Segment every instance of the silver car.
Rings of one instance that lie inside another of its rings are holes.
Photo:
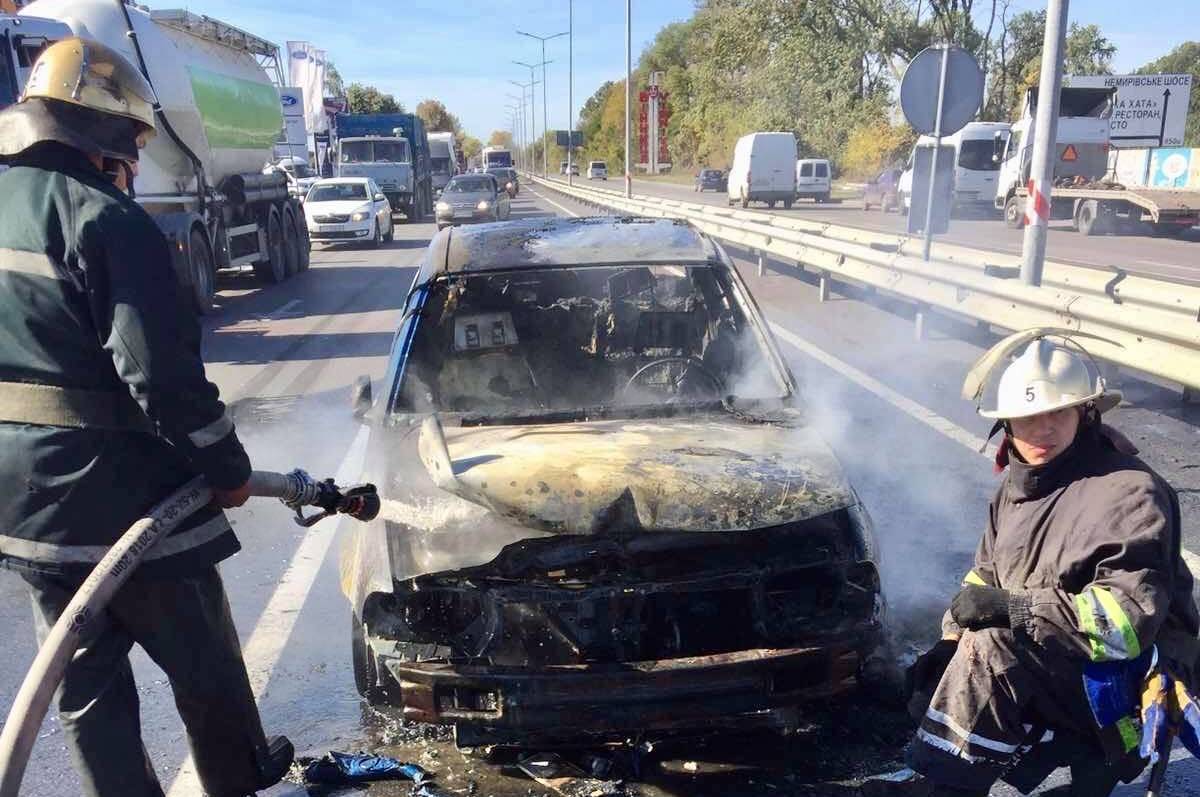
[[[496,179],[490,174],[457,175],[448,182],[435,208],[438,230],[450,225],[507,220],[510,214],[510,200],[507,193],[500,191]]]

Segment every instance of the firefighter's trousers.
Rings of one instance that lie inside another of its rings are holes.
[[[258,779],[256,753],[266,745],[222,581],[214,566],[190,576],[149,580],[135,577],[118,591],[108,608],[92,622],[55,696],[63,733],[83,785],[83,794],[93,797],[162,797],[163,792],[141,738],[138,693],[127,653],[137,642],[168,676],[202,785],[210,797],[232,797],[253,793]],[[40,644],[71,598],[79,583],[37,574],[24,573],[32,594],[36,629]]]
[[[1082,681],[1082,664],[1050,655],[1045,649],[1027,640],[1018,643],[1010,629],[991,628],[964,632],[956,652],[938,686],[908,752],[909,766],[933,782],[972,793],[987,794],[987,790],[1031,745],[1048,737],[1031,738],[1041,730],[1072,733],[1086,740],[1096,733]]]

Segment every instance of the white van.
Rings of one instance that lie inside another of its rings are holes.
[[[1007,137],[1011,124],[1003,122],[971,122],[954,134],[943,138],[943,145],[955,148],[954,201],[956,207],[988,208],[992,206],[996,194],[1000,165],[994,158],[996,134]],[[902,209],[907,210],[911,205],[913,154],[910,155],[906,169],[900,180],[898,189]],[[916,147],[933,146],[934,140],[932,136],[921,136],[918,140]]]
[[[828,159],[801,159],[796,162],[796,198],[810,197],[816,202],[828,202],[831,194],[831,168]]]
[[[736,142],[733,160],[728,177],[727,196],[729,205],[739,202],[743,208],[750,202],[764,202],[773,208],[778,201],[790,209],[796,196],[796,141],[792,132],[755,132],[742,137]]]
[[[587,171],[587,179],[598,179],[607,180],[607,167],[605,161],[590,161]]]

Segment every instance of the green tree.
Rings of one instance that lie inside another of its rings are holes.
[[[441,101],[434,99],[425,99],[416,106],[415,114],[425,122],[427,132],[447,132],[458,133],[460,129],[459,119],[453,114],[449,112]]]
[[[488,146],[498,146],[512,150],[515,149],[512,133],[506,130],[493,130],[488,139]]]
[[[1190,41],[1181,44],[1166,55],[1149,63],[1137,70],[1137,74],[1189,74],[1194,77],[1185,129],[1184,146],[1191,147],[1200,147],[1200,41]]]
[[[482,142],[476,137],[469,135],[464,135],[460,141],[464,157],[468,159],[478,157],[482,149]]]
[[[344,95],[346,90],[343,78],[333,62],[327,60],[324,87],[325,95],[331,97],[339,97]]]
[[[405,108],[390,94],[385,94],[375,87],[357,83],[351,83],[346,89],[346,95],[348,99],[349,111],[353,113],[367,113],[371,114],[384,113],[403,113]]]

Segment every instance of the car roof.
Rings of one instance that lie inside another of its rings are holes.
[[[323,178],[314,183],[314,187],[320,185],[353,184],[364,184],[368,182],[369,178],[365,177],[341,177],[337,178]]]
[[[428,258],[422,269],[422,282],[439,274],[470,273],[564,266],[641,265],[655,264],[704,266],[720,262],[718,251],[710,239],[684,220],[637,217],[602,216],[573,218],[547,217],[524,219],[494,224],[453,227],[437,236],[431,244]]]

